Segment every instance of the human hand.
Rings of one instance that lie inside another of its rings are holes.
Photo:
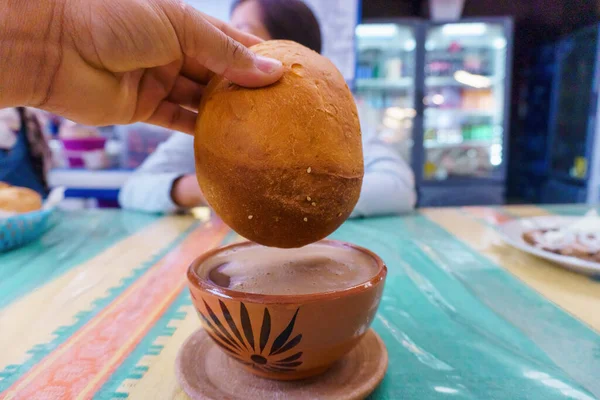
[[[245,47],[258,43],[260,39],[236,30],[224,23],[195,10],[179,0],[8,0],[0,9],[0,61],[0,91],[0,106],[26,105],[43,109],[87,125],[127,124],[141,121],[188,133],[193,133],[197,110],[204,87],[213,74],[222,74],[236,84],[249,87],[265,86],[278,80],[284,72],[280,62],[255,55]]]
[[[171,197],[174,203],[178,205],[179,207],[188,208],[205,205],[207,205],[195,175],[185,175],[174,181],[171,191]]]

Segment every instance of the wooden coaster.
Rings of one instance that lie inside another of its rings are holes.
[[[188,338],[179,351],[176,362],[176,374],[179,383],[187,394],[194,400],[201,399],[259,400],[277,399],[296,400],[316,399],[347,400],[364,399],[374,390],[384,377],[387,368],[388,356],[386,348],[380,337],[371,328],[357,346],[322,375],[299,381],[276,381],[258,377],[246,371],[218,348],[204,330],[200,329]]]

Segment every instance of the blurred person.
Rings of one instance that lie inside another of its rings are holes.
[[[207,205],[196,179],[193,142],[193,137],[175,132],[166,142],[160,145],[157,149],[140,167],[122,188],[119,198],[121,207],[149,212],[172,212],[182,208]],[[407,213],[414,208],[416,198],[412,171],[394,150],[374,137],[363,135],[363,143],[365,174],[360,197],[351,217],[365,217],[379,215]],[[315,15],[305,3],[299,0],[241,0],[233,3],[231,15],[231,23],[233,27],[266,40],[275,39],[293,40],[317,52],[321,52],[322,44],[320,27]]]
[[[51,161],[51,154],[41,121],[43,116],[36,111],[20,107],[21,108],[12,108],[0,109],[0,182],[4,182],[14,186],[26,187],[36,191],[43,197],[48,194],[47,174]]]

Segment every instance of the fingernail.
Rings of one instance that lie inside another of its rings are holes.
[[[261,71],[267,74],[271,74],[278,70],[282,67],[282,63],[278,60],[257,55],[255,58],[255,66]]]

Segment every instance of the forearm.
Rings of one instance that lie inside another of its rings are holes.
[[[195,168],[193,145],[194,140],[191,136],[179,133],[173,133],[171,137],[157,148],[153,154],[148,157],[122,189],[120,196],[120,202],[123,207],[150,211],[172,211],[178,208],[188,208],[202,204],[201,192],[194,174]],[[133,125],[133,129],[146,129],[143,124]]]
[[[66,0],[0,0],[0,108],[19,106],[42,106],[51,92],[53,76],[58,69],[62,58],[60,45],[64,34],[63,18]]]
[[[198,185],[195,175],[186,175],[180,177],[174,181],[171,191],[171,197],[174,203],[183,208],[191,208],[207,204]]]
[[[178,209],[190,208],[206,204],[198,185],[194,175],[181,175],[178,173],[142,173],[138,172],[131,177],[121,190],[119,196],[119,201],[122,208],[150,212],[161,212],[166,213],[175,211]]]
[[[171,197],[171,192],[173,183],[180,175],[176,173],[155,173],[151,174],[137,173],[128,180],[122,188],[119,194],[119,204],[125,209],[135,210],[154,213],[167,213],[177,211],[178,205],[174,203]]]
[[[368,217],[382,215],[390,215],[407,213],[413,210],[415,206],[416,198],[414,187],[392,173],[380,172],[365,174],[359,200],[350,217]]]

